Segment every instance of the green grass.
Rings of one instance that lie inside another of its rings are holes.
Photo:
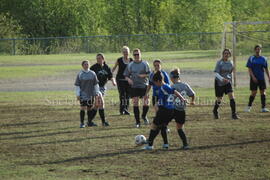
[[[0,56],[0,79],[29,78],[33,78],[51,76],[57,76],[63,73],[71,71],[77,71],[81,68],[80,64],[82,60],[86,59],[90,60],[91,64],[95,64],[95,54],[66,54],[62,55],[40,55],[18,56]],[[218,58],[217,51],[210,50],[206,51],[183,51],[161,52],[147,52],[143,53],[143,58],[148,60],[151,68],[153,68],[152,65],[153,60],[158,58],[163,60],[163,68],[169,70],[178,67],[185,70],[200,70],[213,71],[216,62]],[[237,72],[246,72],[247,70],[245,66],[247,57],[245,56],[243,57],[238,57],[237,62]],[[107,53],[106,56],[106,60],[108,64],[112,67],[116,59],[121,55],[118,53]]]
[[[255,101],[253,111],[247,114],[241,112],[247,102],[249,91],[245,88],[239,88],[235,91],[236,96],[237,108],[242,119],[236,121],[230,120],[230,110],[227,99],[220,110],[221,120],[213,120],[211,112],[213,99],[213,89],[195,88],[198,98],[209,98],[209,103],[187,108],[187,120],[185,129],[192,148],[188,151],[179,150],[181,144],[173,121],[168,127],[172,130],[169,134],[170,149],[166,151],[161,149],[162,141],[159,135],[155,142],[155,151],[143,151],[138,147],[134,146],[134,137],[138,134],[149,135],[149,126],[143,126],[139,129],[133,128],[134,120],[133,116],[118,116],[118,105],[110,102],[117,100],[117,90],[109,90],[106,97],[106,110],[107,118],[112,125],[107,128],[99,127],[79,129],[79,105],[67,100],[75,100],[73,91],[38,92],[0,92],[0,153],[0,179],[203,179],[270,179],[269,167],[270,145],[270,118],[269,114],[258,113],[260,106],[259,97]],[[151,120],[154,115],[152,107],[148,116]],[[100,120],[97,115],[95,122],[100,125]],[[60,104],[47,102],[61,102]]]

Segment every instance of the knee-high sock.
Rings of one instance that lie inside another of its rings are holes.
[[[136,120],[136,124],[140,124],[140,114],[139,107],[137,106],[135,106],[133,107],[135,119]]]
[[[234,99],[230,99],[230,105],[232,113],[233,114],[237,113],[236,112],[236,104]]]
[[[104,109],[99,109],[99,113],[102,123],[106,122],[105,121],[105,116]]]
[[[184,146],[188,145],[187,144],[187,139],[184,131],[182,130],[184,129],[178,129],[178,133],[182,141]]]
[[[252,104],[255,98],[255,96],[250,96],[249,99],[248,106],[252,106]]]
[[[84,124],[85,111],[84,110],[80,110],[80,120],[81,124]]]
[[[147,105],[143,106],[143,111],[142,116],[143,118],[146,117],[147,113],[149,109],[149,107],[150,106]]]
[[[87,110],[88,119],[88,123],[92,122],[92,121],[96,115],[97,111],[96,109],[92,109],[88,111]]]
[[[215,103],[213,111],[214,112],[216,113],[221,103],[221,102],[216,100]]]
[[[262,108],[265,108],[266,104],[266,95],[262,94],[264,95],[261,95],[261,104]]]
[[[159,129],[155,130],[152,130],[151,128],[148,140],[148,144],[149,146],[153,146],[153,144],[154,140],[159,133],[160,130]]]
[[[167,131],[167,127],[162,127],[161,129],[161,133],[163,140],[164,144],[168,144]]]

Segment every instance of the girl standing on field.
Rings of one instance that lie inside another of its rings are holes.
[[[238,115],[236,113],[236,106],[232,85],[232,74],[234,67],[233,62],[229,59],[231,56],[231,51],[228,49],[224,49],[222,55],[222,59],[217,62],[216,65],[214,72],[215,72],[215,91],[216,99],[213,111],[213,114],[215,119],[219,119],[219,116],[218,109],[221,103],[224,94],[227,94],[230,100],[230,104],[232,115],[232,119],[239,119]]]
[[[89,60],[82,61],[82,69],[78,74],[75,83],[77,100],[81,101],[80,102],[81,107],[80,114],[80,128],[84,128],[85,127],[84,120],[85,115],[85,111],[87,111],[88,119],[88,126],[96,126],[96,124],[92,122],[93,119],[95,115],[95,110],[93,109],[94,103],[97,98],[99,90],[98,80],[95,72],[91,71],[89,68],[89,62]]]
[[[105,116],[104,108],[105,106],[104,99],[106,88],[106,86],[105,86],[108,80],[111,80],[114,87],[116,84],[115,80],[113,77],[112,72],[108,65],[105,62],[105,56],[101,53],[100,53],[96,55],[96,57],[97,63],[92,66],[91,67],[90,69],[96,73],[99,83],[99,94],[97,104],[97,106],[102,123],[103,126],[109,126],[109,123],[106,121]],[[95,112],[97,112],[97,109],[94,109]]]
[[[129,111],[128,113],[130,94],[130,88],[131,88],[128,82],[123,74],[128,64],[133,61],[133,59],[129,57],[130,51],[129,47],[125,46],[123,46],[122,51],[123,56],[117,59],[117,60],[114,67],[113,66],[112,72],[114,72],[118,66],[118,71],[116,77],[117,84],[119,95],[120,106],[119,110],[121,115],[130,115]]]

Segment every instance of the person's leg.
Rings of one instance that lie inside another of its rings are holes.
[[[120,81],[118,81],[117,84],[119,95],[120,106],[119,109],[120,114],[122,115],[125,107],[124,105],[125,95],[125,87],[123,87],[123,83]]]
[[[222,101],[222,97],[216,97],[215,105],[214,106],[213,111],[214,117],[215,119],[219,119],[218,108],[219,108]]]
[[[254,100],[256,96],[257,92],[257,90],[252,90],[249,98],[248,106],[251,107]]]
[[[88,122],[88,126],[97,126],[96,124],[92,122],[96,115],[98,106],[97,107],[98,102],[97,104],[98,100],[98,96],[94,97],[94,99],[90,99],[92,100],[88,101],[89,106],[87,108]]]
[[[103,126],[109,126],[109,124],[106,120],[105,115],[105,103],[104,98],[103,96],[99,96],[98,99],[98,103],[99,101],[98,106],[99,116],[100,116],[102,123]]]
[[[133,104],[134,115],[136,122],[136,127],[140,127],[140,118],[139,103],[139,97],[134,97],[132,98]]]
[[[184,124],[186,119],[186,115],[185,111],[179,111],[175,110],[174,114],[174,118],[176,122],[176,128],[179,136],[182,141],[183,145],[183,149],[188,149],[188,147],[187,138],[183,128],[184,126]]]
[[[154,140],[159,133],[160,129],[153,123],[149,134],[148,142],[148,146],[153,146]]]
[[[230,99],[230,104],[232,115],[232,119],[239,119],[239,118],[236,113],[236,105],[235,101],[234,94],[235,93],[232,92],[228,93],[229,101]]]
[[[125,114],[127,115],[131,114],[128,112],[129,107],[130,95],[130,85],[126,82],[125,81],[124,92],[125,102],[124,106]]]
[[[266,96],[265,89],[261,89],[263,90],[260,90],[261,100],[261,105],[262,109],[265,108],[266,104]]]
[[[84,122],[85,114],[85,110],[87,110],[87,106],[81,106],[80,109],[80,127],[83,128],[85,127]]]
[[[144,96],[143,97],[143,108],[142,119],[143,119],[145,124],[149,124],[149,121],[147,117],[147,114],[149,110],[149,97],[150,96],[146,95]]]

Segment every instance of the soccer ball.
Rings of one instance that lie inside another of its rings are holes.
[[[137,145],[141,145],[146,144],[146,137],[143,135],[139,135],[135,136],[135,144]]]

